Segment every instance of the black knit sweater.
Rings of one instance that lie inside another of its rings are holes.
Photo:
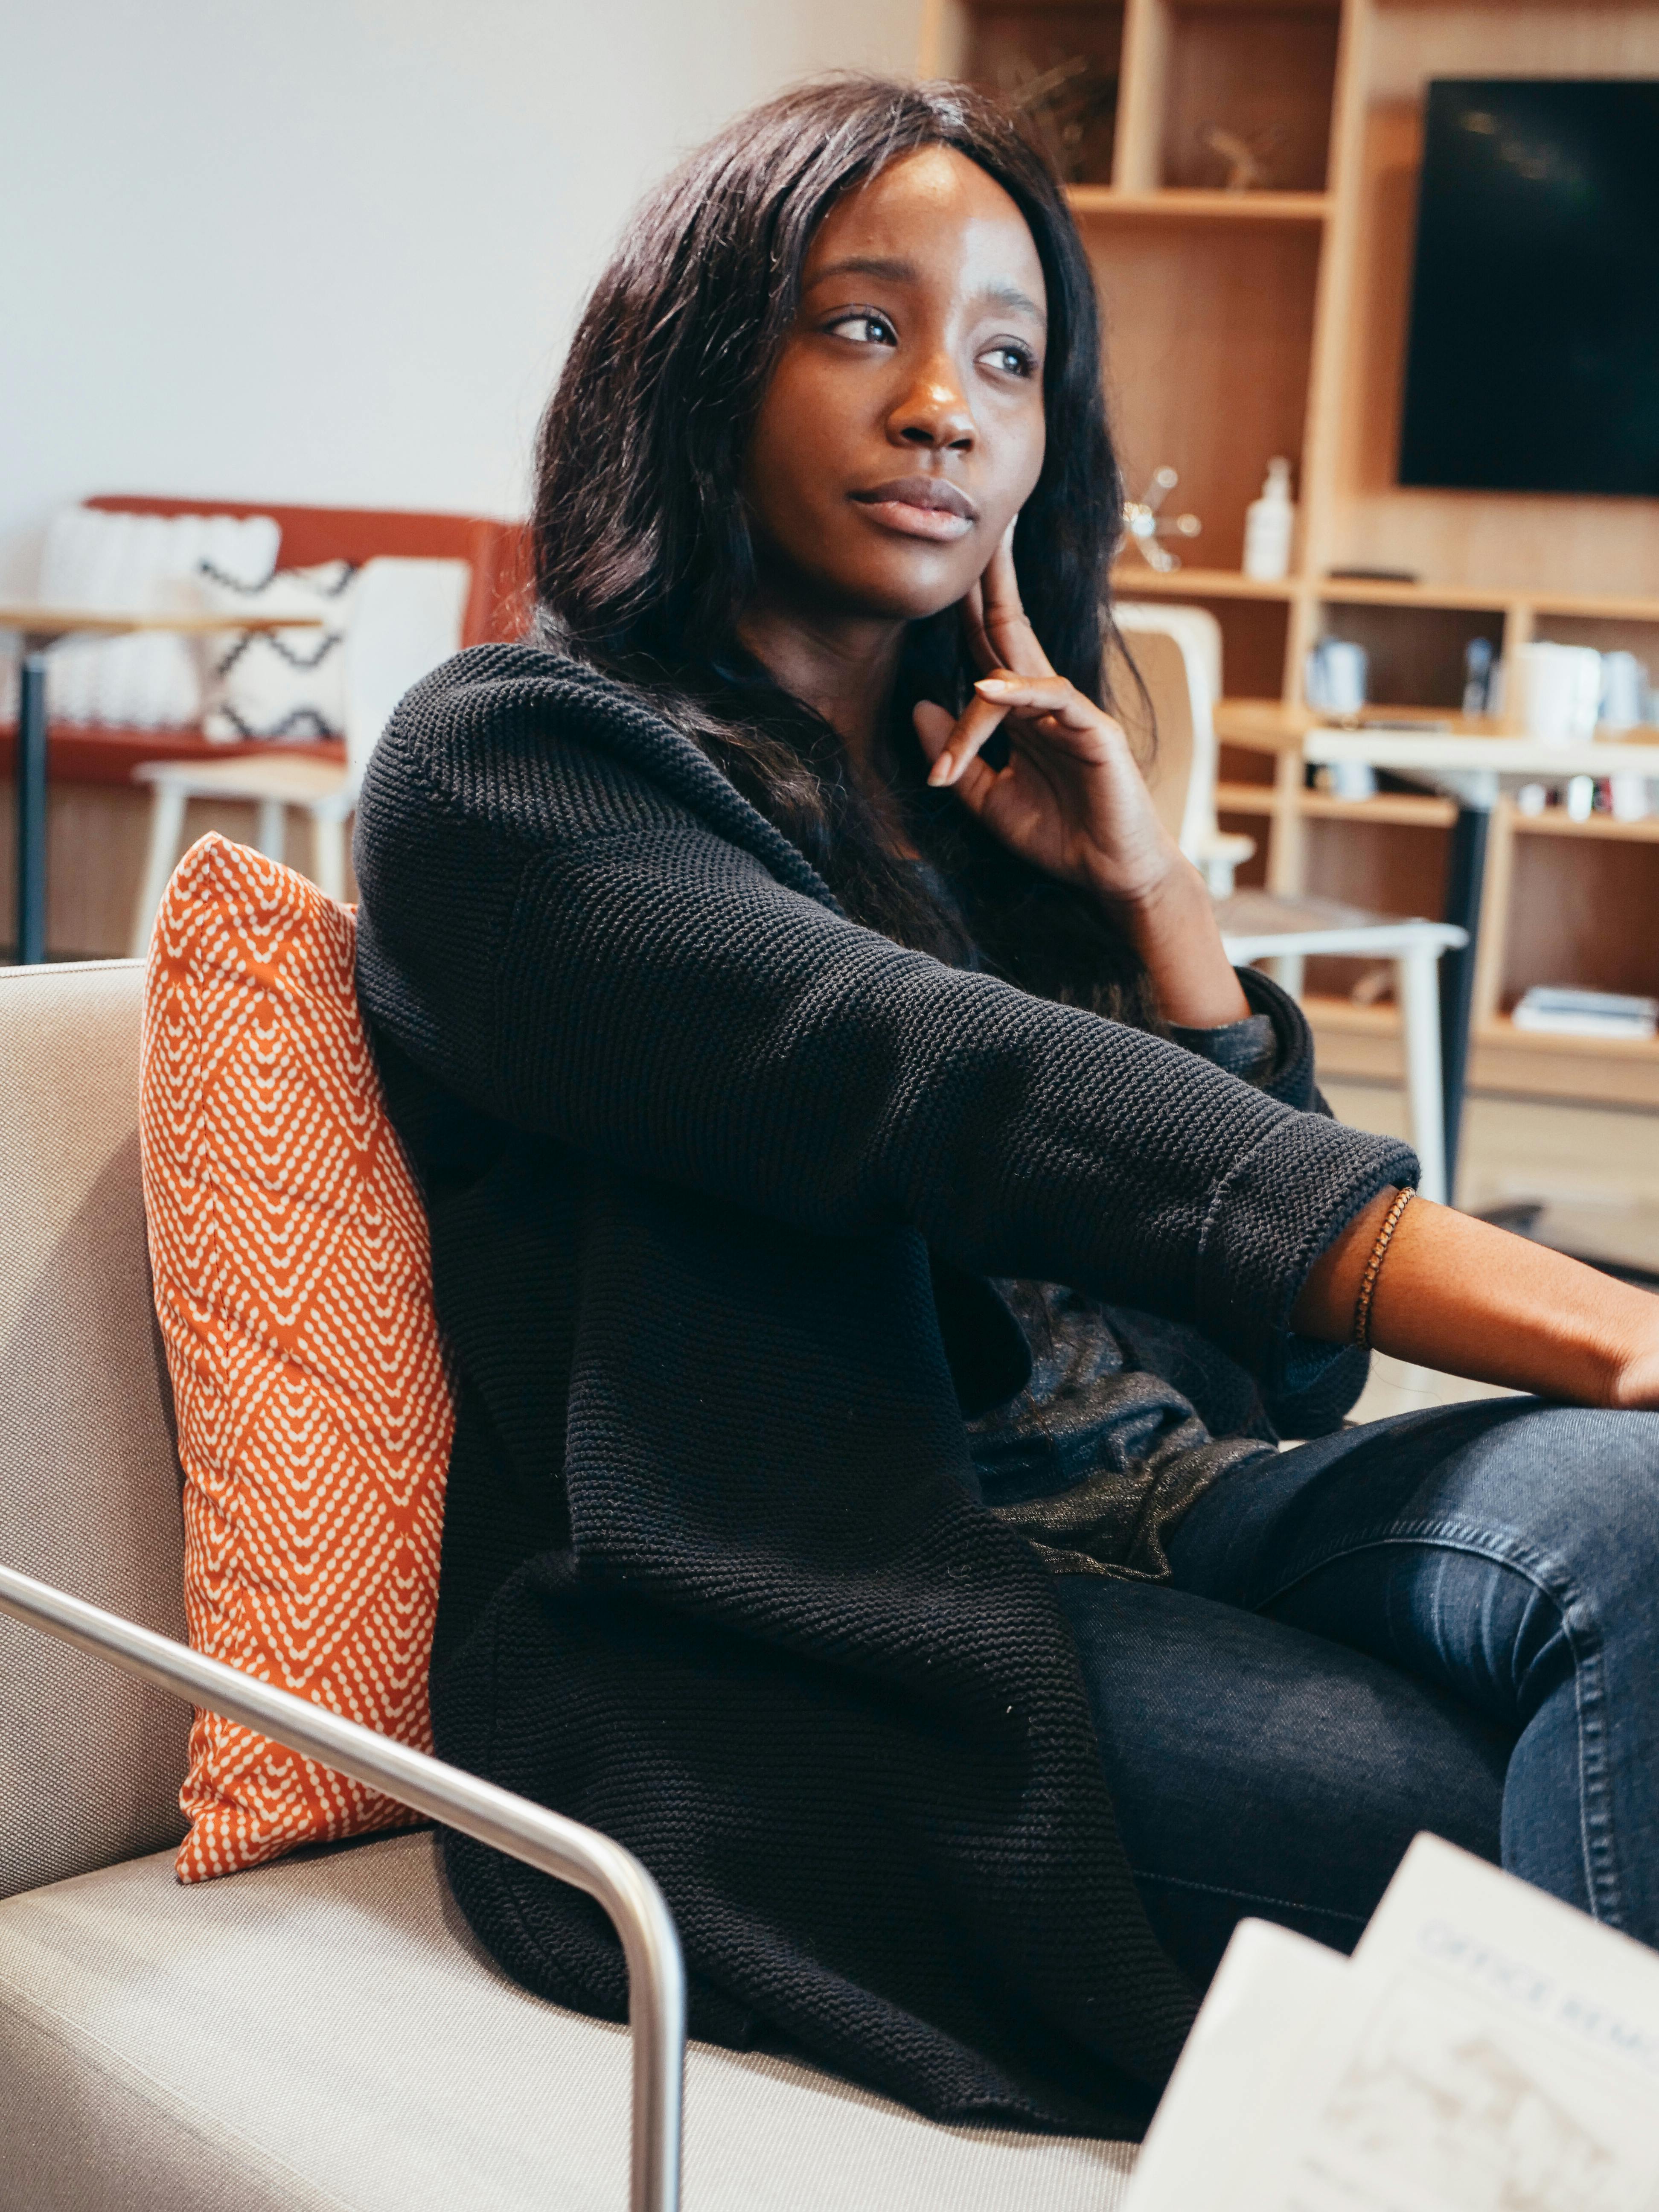
[[[934,2115],[1135,2130],[1181,2046],[1193,2001],[1142,1915],[1108,1801],[1074,1650],[1047,1577],[1026,1543],[976,1502],[963,1422],[1023,1383],[1026,1345],[986,1277],[1054,1280],[1198,1326],[1272,1389],[1329,1358],[1288,1334],[1287,1314],[1314,1256],[1373,1194],[1415,1173],[1405,1148],[1291,1109],[1173,1044],[905,950],[849,922],[808,863],[691,744],[622,689],[529,647],[469,652],[421,684],[399,707],[369,769],[358,817],[359,988],[396,1119],[429,1205],[436,1302],[459,1392],[431,1687],[440,1753],[617,1836],[662,1882],[686,1948],[694,2032],[726,2042],[779,2038]],[[580,1894],[453,1836],[446,1861],[462,1910],[507,1971],[557,2001],[620,2017],[626,1975],[599,1910]]]

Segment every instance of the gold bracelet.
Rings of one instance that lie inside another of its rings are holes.
[[[1387,1251],[1405,1209],[1415,1194],[1412,1186],[1401,1188],[1373,1248],[1362,1281],[1356,1305],[1352,1340],[1358,1346],[1369,1347],[1370,1310],[1376,1281]]]

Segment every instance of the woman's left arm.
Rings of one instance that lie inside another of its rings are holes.
[[[954,787],[963,803],[1010,848],[1051,875],[1090,890],[1114,915],[1147,970],[1166,1020],[1186,1029],[1214,1029],[1248,1018],[1251,1011],[1225,953],[1206,886],[1161,822],[1121,726],[1053,669],[1020,604],[1009,534],[965,608],[976,655],[988,672],[960,719],[927,702],[916,708],[916,730],[931,763],[930,783]],[[981,757],[981,748],[998,727],[1005,727],[1010,754],[1006,767],[994,770]]]
[[[1659,1298],[1560,1254],[1461,1212],[1419,1199],[1406,1206],[1386,1249],[1373,1293],[1369,1337],[1376,1347],[1407,1361],[1575,1403],[1615,1407],[1659,1407]],[[1301,1334],[1338,1342],[1351,1336],[1362,1281],[1397,1193],[1383,1192],[1357,1215],[1315,1263],[1293,1309],[1291,1325]]]

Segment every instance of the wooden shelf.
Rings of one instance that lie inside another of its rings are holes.
[[[1323,223],[1334,210],[1333,197],[1326,192],[1260,191],[1244,191],[1184,187],[1133,190],[1101,185],[1077,185],[1068,187],[1066,196],[1073,212],[1082,218],[1176,220],[1199,222]]]
[[[1273,581],[1258,580],[1231,569],[1187,567],[1165,574],[1128,562],[1114,569],[1114,588],[1129,593],[1290,601],[1310,605],[1389,606],[1506,615],[1518,610],[1530,619],[1598,619],[1659,623],[1659,597],[1522,591],[1510,586],[1400,582],[1293,575]]]
[[[1583,1057],[1637,1062],[1659,1069],[1659,1038],[1623,1038],[1571,1036],[1519,1029],[1508,1013],[1500,1013],[1480,1022],[1474,1031],[1476,1044],[1495,1044],[1505,1048],[1538,1054],[1545,1058]]]
[[[1593,815],[1583,820],[1574,820],[1562,808],[1552,807],[1535,816],[1514,811],[1512,820],[1513,832],[1518,836],[1540,836],[1616,842],[1659,843],[1659,816],[1634,820],[1620,820],[1607,814]]]
[[[1124,599],[1202,605],[1220,623],[1225,688],[1214,720],[1230,772],[1217,791],[1218,811],[1255,838],[1268,887],[1402,910],[1439,911],[1453,801],[1413,790],[1352,801],[1306,789],[1300,749],[1317,716],[1302,702],[1306,653],[1323,634],[1364,647],[1374,690],[1412,704],[1372,706],[1365,720],[1438,724],[1458,739],[1514,736],[1514,725],[1459,714],[1467,647],[1477,635],[1509,659],[1534,640],[1634,652],[1659,678],[1659,500],[1405,488],[1396,481],[1425,85],[1443,77],[1659,77],[1659,0],[927,0],[922,75],[970,74],[1001,84],[1085,56],[1100,95],[1074,173],[1102,180],[1068,189],[1102,298],[1115,432],[1132,496],[1164,465],[1180,471],[1170,506],[1201,518],[1200,564],[1160,574],[1124,558],[1112,583]],[[1538,1037],[1493,1013],[1539,977],[1613,989],[1659,987],[1659,821],[1519,815],[1506,799],[1493,815],[1480,936],[1471,1079],[1476,1087],[1659,1109],[1659,1044]],[[1401,1079],[1395,1013],[1314,996],[1309,1006],[1329,1072]],[[1273,454],[1290,457],[1298,512],[1294,574],[1262,583],[1241,574],[1246,514]],[[1227,192],[1214,125],[1245,138],[1273,133],[1264,191]],[[1401,571],[1411,582],[1333,577],[1340,567]],[[1346,971],[1315,966],[1310,983],[1334,991]]]
[[[1305,818],[1358,822],[1404,827],[1451,828],[1456,817],[1456,804],[1449,799],[1427,794],[1386,793],[1363,799],[1346,799],[1317,791],[1306,791],[1298,795],[1297,805]]]
[[[1521,608],[1534,617],[1594,617],[1659,623],[1659,598],[1518,590],[1512,586],[1375,581],[1325,576],[1307,586],[1315,599],[1334,605],[1379,605],[1496,612]]]
[[[1472,1040],[1470,1086],[1474,1091],[1579,1103],[1591,1102],[1628,1110],[1659,1110],[1659,1042],[1561,1037],[1518,1030],[1506,1015],[1478,1024]],[[1392,1005],[1360,1006],[1344,998],[1309,994],[1304,1003],[1315,1034],[1318,1064],[1326,1079],[1398,1085],[1403,1079],[1403,1054],[1398,1014]]]
[[[1138,562],[1115,567],[1111,576],[1115,592],[1120,596],[1223,599],[1281,602],[1296,599],[1302,588],[1294,579],[1264,582],[1247,577],[1238,571],[1186,566],[1168,574],[1156,571]]]
[[[1218,814],[1243,814],[1270,816],[1276,811],[1278,803],[1274,787],[1270,784],[1245,784],[1222,781],[1216,787],[1216,807]]]

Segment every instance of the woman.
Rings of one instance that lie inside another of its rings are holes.
[[[792,94],[734,125],[649,201],[591,301],[544,428],[536,514],[538,641],[464,654],[409,696],[377,751],[359,813],[360,985],[396,1120],[423,1180],[459,1401],[431,1686],[440,1752],[620,1837],[662,1881],[686,1945],[696,2033],[792,2045],[939,2115],[1137,2130],[1234,1921],[1255,1911],[1349,1946],[1416,1829],[1443,1832],[1650,1942],[1656,1938],[1653,1597],[1659,1430],[1659,1304],[1640,1293],[1421,1200],[1403,1146],[1338,1127],[1319,1106],[1302,1017],[1267,980],[1229,968],[1200,880],[1169,842],[1101,691],[1101,594],[1120,516],[1088,268],[1059,191],[1010,127],[963,91],[841,82]],[[559,2001],[619,2014],[622,1961],[587,1900],[455,1837],[449,1879],[477,1933],[512,1973]],[[1370,1338],[1395,1353],[1540,1392],[1341,1432]]]

